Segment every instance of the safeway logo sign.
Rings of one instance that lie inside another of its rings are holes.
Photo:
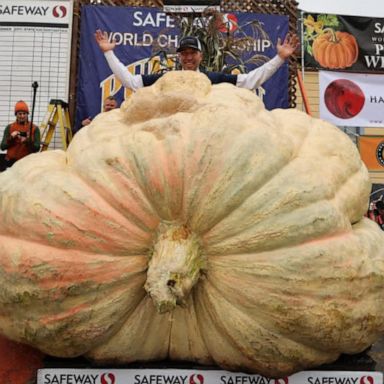
[[[371,376],[362,376],[360,379],[360,384],[374,384],[374,378]]]
[[[66,24],[71,23],[72,7],[72,0],[55,0],[52,5],[51,1],[43,0],[0,0],[0,22],[18,23],[22,26],[24,23],[28,23],[29,28],[34,23],[38,23],[40,27],[45,25],[43,24],[60,24],[61,29]],[[47,26],[52,28],[52,25]]]
[[[216,370],[193,370],[171,369],[110,369],[106,370],[98,369],[72,369],[43,369],[39,370],[37,384],[383,384],[383,374],[378,372],[357,372],[317,371],[305,371],[297,373],[287,377],[277,379],[264,377],[256,374],[248,374],[238,373]]]
[[[192,374],[189,379],[189,384],[204,384],[204,379],[203,375],[199,374]]]
[[[52,11],[53,17],[58,18],[62,18],[66,17],[67,13],[67,9],[66,6],[62,5],[58,5],[54,7],[53,7]]]
[[[292,377],[291,384],[298,378],[307,376],[307,377],[304,383],[307,384],[382,384],[382,374],[372,372],[372,374],[365,372],[336,372],[331,374],[323,372],[321,372],[314,374],[308,374],[308,372],[301,372],[303,373],[293,375]]]
[[[101,375],[101,384],[115,384],[115,375],[112,373],[105,373]]]
[[[286,378],[275,379],[275,384],[288,384],[289,382],[289,381],[288,377],[284,377]]]

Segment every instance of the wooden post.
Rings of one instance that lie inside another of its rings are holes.
[[[308,98],[304,84],[303,79],[299,68],[297,71],[297,76],[300,90],[302,97],[305,110],[308,115],[312,116],[309,103]]]

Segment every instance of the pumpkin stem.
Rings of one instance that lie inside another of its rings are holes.
[[[183,305],[192,288],[198,280],[200,275],[200,271],[205,265],[205,260],[202,255],[199,241],[197,236],[184,225],[164,224],[160,225],[157,239],[155,243],[154,250],[148,266],[147,279],[144,287],[152,299],[159,313],[163,313],[171,311],[178,305]]]
[[[333,43],[338,43],[339,41],[336,36],[336,34],[333,28],[324,28],[323,30],[323,34],[324,33],[330,32],[331,36],[331,39],[329,41]]]

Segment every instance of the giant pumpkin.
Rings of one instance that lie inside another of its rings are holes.
[[[0,176],[0,331],[7,337],[36,347],[48,354],[65,357],[82,355],[105,364],[113,364],[165,359],[194,361],[203,364],[216,364],[225,369],[260,373],[269,376],[280,376],[337,359],[340,353],[359,353],[376,340],[384,328],[384,236],[375,223],[363,218],[370,190],[368,174],[352,141],[334,126],[294,110],[266,111],[258,98],[250,92],[227,84],[212,86],[204,75],[192,72],[175,72],[166,75],[152,87],[141,89],[118,110],[99,115],[91,125],[77,133],[67,152],[51,151],[26,157]]]

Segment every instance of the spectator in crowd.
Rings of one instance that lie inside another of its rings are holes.
[[[40,147],[40,129],[35,125],[31,125],[28,120],[29,109],[27,104],[21,100],[15,104],[14,112],[17,119],[14,122],[9,124],[5,129],[1,145],[1,150],[7,150],[5,157],[6,167],[10,167],[17,161],[31,153],[39,151]]]
[[[368,213],[368,217],[376,222],[380,227],[380,228],[384,230],[384,201],[380,200],[377,200],[374,204],[374,206],[370,209]]]
[[[118,107],[118,103],[115,97],[113,96],[108,96],[104,101],[104,103],[103,112],[107,112],[112,110]],[[82,127],[90,124],[92,120],[90,116],[84,119],[83,119],[81,123]]]
[[[294,52],[297,48],[299,44],[299,40],[296,34],[292,35],[288,34],[282,43],[279,38],[276,48],[278,54],[268,62],[246,74],[240,74],[236,75],[217,72],[204,72],[213,84],[228,82],[240,87],[254,90],[271,77],[280,67]],[[113,51],[116,45],[115,41],[109,41],[107,32],[97,30],[95,33],[95,39],[99,47],[103,53],[111,70],[124,86],[134,91],[142,87],[151,85],[163,74],[141,75],[135,75],[131,74],[115,55]],[[181,66],[183,70],[187,70],[200,71],[200,66],[203,56],[201,44],[197,37],[191,36],[185,36],[180,41],[177,50]]]

